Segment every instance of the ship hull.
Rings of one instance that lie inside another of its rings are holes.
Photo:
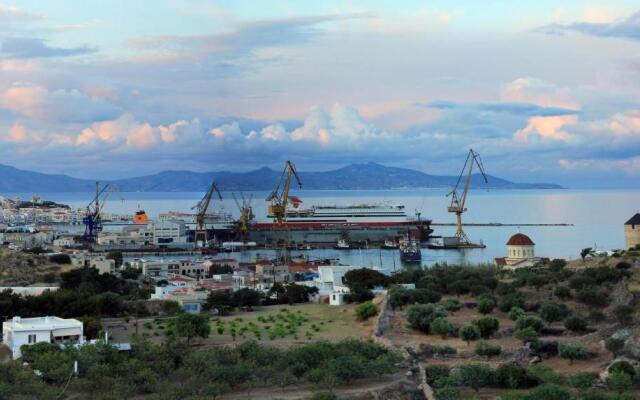
[[[414,223],[391,223],[387,222],[359,224],[354,223],[348,224],[310,223],[299,224],[295,223],[287,223],[283,227],[272,224],[259,224],[251,225],[248,234],[249,240],[254,241],[260,245],[281,244],[312,244],[326,246],[334,246],[339,239],[344,239],[353,244],[361,243],[372,244],[383,244],[385,240],[404,236],[408,233],[419,240],[427,240],[432,232],[428,220]]]

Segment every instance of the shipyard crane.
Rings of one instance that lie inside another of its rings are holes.
[[[303,186],[294,165],[291,161],[287,160],[283,171],[277,185],[271,194],[265,200],[272,202],[268,208],[269,215],[273,217],[275,225],[279,226],[283,226],[286,221],[286,209],[288,204],[292,178],[294,177],[300,189]]]
[[[214,181],[212,181],[207,192],[205,194],[203,198],[195,205],[191,209],[196,211],[196,228],[194,234],[194,243],[198,246],[200,242],[202,247],[206,247],[208,240],[208,231],[205,227],[205,218],[214,193],[216,193],[218,198],[222,201],[222,196]]]
[[[248,223],[254,218],[254,214],[252,208],[251,203],[253,195],[250,195],[248,199],[242,193],[240,194],[242,202],[239,201],[234,192],[232,194],[234,201],[240,212],[239,225],[239,231],[243,238],[245,237],[248,231]]]
[[[464,165],[455,185],[452,190],[452,191],[447,194],[447,197],[451,196],[451,204],[448,208],[448,212],[455,213],[456,215],[456,231],[455,235],[458,239],[458,244],[463,246],[472,244],[464,231],[462,225],[462,214],[467,211],[466,202],[472,178],[472,175],[474,164],[476,165],[481,173],[485,183],[488,183],[480,155],[472,149],[470,149]],[[467,166],[466,181],[461,194],[457,193]]]
[[[96,182],[96,188],[95,195],[91,201],[86,207],[85,215],[83,218],[83,223],[85,226],[85,231],[82,237],[82,241],[85,243],[90,244],[96,243],[98,235],[102,230],[102,210],[111,193],[117,193],[122,198],[115,185],[109,183],[101,187],[100,182]]]

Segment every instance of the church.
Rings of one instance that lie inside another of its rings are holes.
[[[535,244],[528,235],[520,233],[516,233],[507,241],[507,257],[494,258],[497,265],[504,268],[513,269],[527,267],[531,267],[541,262],[549,261],[549,258],[535,257]]]

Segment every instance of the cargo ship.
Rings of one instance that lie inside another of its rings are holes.
[[[340,239],[352,244],[382,244],[387,241],[402,237],[409,232],[410,236],[419,241],[428,239],[432,231],[430,227],[431,221],[422,219],[418,212],[415,217],[408,216],[403,205],[364,204],[341,206],[315,206],[305,209],[298,208],[302,202],[299,198],[290,198],[291,207],[286,210],[286,222],[280,225],[274,223],[274,216],[269,214],[266,219],[253,221],[249,225],[249,239],[260,244],[268,244],[281,243],[335,245]]]

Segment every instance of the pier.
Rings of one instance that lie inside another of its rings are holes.
[[[491,222],[489,223],[463,223],[462,226],[491,227],[518,227],[527,226],[531,227],[534,226],[538,226],[545,227],[543,226],[552,227],[573,226],[573,224],[565,223],[524,223],[520,224],[510,223],[503,223]],[[442,223],[432,222],[430,226],[456,226],[456,223]]]

